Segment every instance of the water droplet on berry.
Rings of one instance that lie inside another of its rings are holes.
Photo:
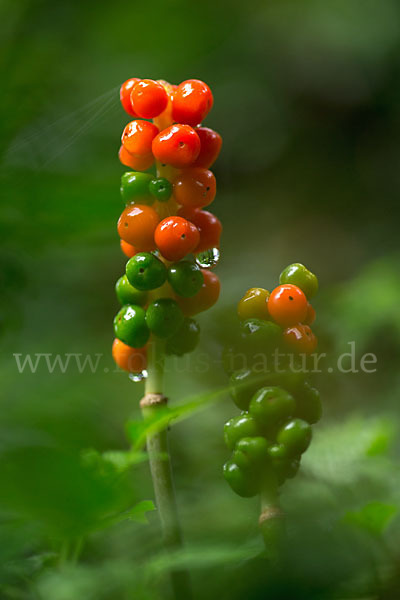
[[[144,370],[138,373],[130,373],[129,375],[129,379],[135,383],[140,382],[146,379],[148,375],[148,374],[147,370]]]
[[[211,269],[217,265],[219,261],[220,257],[220,252],[218,248],[213,248],[200,253],[195,256],[195,260],[198,266],[205,269]]]

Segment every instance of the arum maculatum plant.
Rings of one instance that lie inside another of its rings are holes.
[[[321,404],[318,391],[311,386],[307,378],[309,355],[315,351],[318,341],[310,328],[315,318],[315,311],[309,301],[318,292],[318,279],[304,266],[296,262],[284,269],[280,276],[280,285],[270,292],[262,288],[252,288],[248,290],[238,304],[238,315],[241,322],[238,338],[224,358],[230,371],[231,397],[241,412],[225,423],[224,436],[227,447],[232,453],[223,470],[225,479],[236,493],[244,497],[261,496],[261,511],[259,522],[268,551],[274,552],[283,525],[283,513],[279,506],[279,489],[287,478],[293,478],[299,469],[302,454],[308,449],[312,435],[312,426],[321,418]]]
[[[125,206],[117,224],[122,251],[128,259],[125,272],[116,283],[116,295],[122,307],[114,319],[113,357],[118,366],[128,372],[133,381],[145,381],[145,394],[140,403],[144,418],[150,420],[168,406],[163,386],[165,355],[183,355],[194,350],[201,330],[193,316],[214,306],[220,291],[220,279],[210,270],[218,263],[221,222],[206,209],[216,196],[216,180],[210,168],[220,153],[222,139],[217,132],[201,125],[212,106],[213,98],[210,88],[201,80],[187,80],[177,86],[164,81],[131,78],[122,85],[120,95],[122,106],[132,119],[123,130],[119,158],[122,164],[129,168],[121,177],[121,195]],[[147,447],[157,506],[167,547],[179,547],[181,542],[167,441],[166,428],[147,435]],[[177,594],[187,598],[189,594],[185,574],[175,573],[174,583]]]

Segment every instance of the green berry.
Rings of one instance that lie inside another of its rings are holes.
[[[242,410],[248,410],[249,406],[250,400],[259,387],[264,384],[264,374],[257,374],[249,368],[244,368],[233,372],[230,378],[230,394],[235,404]]]
[[[256,422],[253,417],[246,413],[242,413],[242,414],[232,418],[224,425],[224,439],[228,448],[232,450],[240,439],[246,437],[255,437],[259,436],[259,430]]]
[[[121,305],[129,304],[133,304],[137,305],[142,306],[146,303],[147,297],[147,293],[136,289],[130,284],[126,275],[121,276],[116,283],[115,287],[117,298]]]
[[[310,386],[308,382],[304,382],[295,395],[296,399],[296,409],[295,416],[299,417],[311,424],[313,424],[319,421],[322,415],[322,406],[319,393],[317,389]]]
[[[278,484],[282,485],[287,478],[293,478],[297,473],[299,469],[300,465],[300,459],[296,458],[292,459],[282,458],[278,458],[272,461],[272,467],[276,474],[278,479]]]
[[[156,200],[160,202],[164,202],[168,201],[172,194],[172,186],[169,180],[165,178],[161,177],[160,178],[152,179],[149,184],[148,188],[150,193]]]
[[[249,437],[241,438],[237,443],[233,455],[234,462],[242,468],[258,468],[268,461],[268,442],[264,437],[258,436],[256,437]]]
[[[316,276],[300,263],[293,263],[283,270],[279,277],[280,284],[292,284],[298,286],[304,293],[308,299],[312,298],[318,291],[318,280]]]
[[[175,334],[181,326],[184,320],[183,312],[175,300],[168,298],[161,298],[154,301],[148,306],[146,314],[146,321],[149,328],[157,337],[166,338]]]
[[[287,419],[294,414],[295,408],[295,401],[292,395],[283,388],[276,386],[268,386],[260,389],[255,393],[251,400],[249,407],[249,412],[259,424],[264,426],[273,427],[279,423]]]
[[[278,432],[276,437],[278,444],[283,444],[286,448],[289,456],[295,456],[303,453],[308,447],[310,443],[312,435],[312,432],[310,424],[303,420],[298,418],[295,418],[286,423]]]
[[[200,328],[197,322],[191,318],[185,318],[182,324],[175,334],[168,338],[165,350],[167,354],[171,354],[181,356],[194,350],[198,342],[200,334]]]
[[[287,456],[287,452],[286,447],[282,444],[274,444],[269,447],[267,451],[268,455],[271,459],[279,459],[286,458]]]
[[[126,274],[130,284],[139,290],[144,291],[156,289],[162,285],[166,281],[167,275],[167,270],[163,262],[153,254],[148,252],[141,252],[130,258],[126,265]]]
[[[224,477],[234,492],[243,497],[251,497],[256,495],[259,491],[259,482],[258,478],[249,473],[247,473],[242,469],[231,459],[224,464],[223,471]]]
[[[204,279],[201,270],[197,264],[188,260],[182,260],[171,265],[168,270],[168,281],[173,289],[179,296],[186,297],[191,297],[197,294],[203,285]]]
[[[120,190],[122,198],[126,204],[136,203],[141,204],[153,204],[154,199],[149,190],[149,185],[153,178],[152,174],[141,172],[132,172],[134,171],[124,173],[121,178],[121,185]]]
[[[146,323],[146,311],[141,307],[136,305],[128,304],[123,306],[114,319],[114,329],[116,337],[129,346],[136,348],[140,348],[146,345],[150,335],[150,331]]]
[[[244,352],[252,355],[259,354],[265,354],[277,347],[281,339],[282,333],[282,329],[275,323],[271,321],[266,321],[254,318],[241,322],[241,339]]]

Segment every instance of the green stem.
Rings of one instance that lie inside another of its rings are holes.
[[[156,503],[166,548],[170,550],[176,550],[182,548],[182,536],[178,516],[167,437],[167,429],[147,436],[147,447]],[[142,413],[144,418],[148,418],[154,415],[158,410],[165,410],[166,398],[162,395],[164,366],[164,345],[162,341],[154,339],[149,343],[148,352],[148,375],[145,387],[145,396],[142,402]],[[176,600],[189,600],[192,596],[188,571],[171,571],[171,579]],[[151,404],[145,401],[148,394],[155,395]]]
[[[278,485],[275,477],[271,473],[271,477],[265,480],[261,495],[261,512],[259,520],[260,529],[264,540],[267,556],[273,564],[277,564],[279,560],[281,543],[285,532],[284,514],[280,507],[279,502]]]

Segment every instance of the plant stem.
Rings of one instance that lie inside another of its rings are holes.
[[[264,540],[267,556],[275,566],[278,563],[282,539],[285,531],[284,514],[279,504],[278,485],[275,477],[271,475],[272,476],[265,480],[261,495],[261,512],[259,520],[260,529]]]
[[[182,536],[178,516],[171,464],[168,446],[167,429],[147,436],[147,447],[156,503],[166,548],[172,550],[176,550],[182,548]],[[148,375],[145,386],[145,396],[141,404],[143,417],[148,418],[154,415],[158,410],[165,410],[167,399],[162,395],[164,366],[164,344],[161,340],[153,339],[149,342],[148,353]],[[192,596],[188,571],[171,571],[171,580],[176,600],[189,600]]]

